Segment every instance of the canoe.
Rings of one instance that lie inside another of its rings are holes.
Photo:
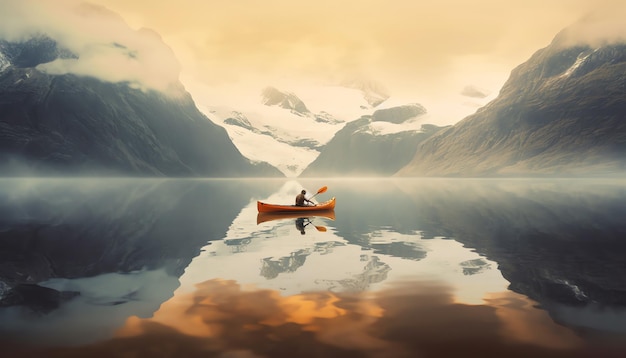
[[[329,200],[325,202],[320,203],[314,206],[301,206],[289,205],[271,204],[257,201],[258,212],[313,212],[318,211],[331,210],[335,208],[335,196]]]
[[[288,219],[307,218],[313,218],[317,217],[322,218],[326,218],[335,221],[335,213],[333,209],[320,211],[298,212],[261,212],[257,214],[257,225],[266,222],[276,220]]]

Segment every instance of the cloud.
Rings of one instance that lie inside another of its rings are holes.
[[[246,290],[234,281],[211,280],[197,284],[195,293],[177,295],[166,303],[149,319],[130,318],[115,338],[97,345],[92,352],[104,356],[122,352],[144,352],[147,347],[154,351],[154,347],[184,348],[187,354],[199,353],[210,356],[294,356],[294,346],[301,352],[312,352],[325,357],[363,356],[398,357],[431,356],[460,356],[488,351],[492,356],[506,356],[514,352],[522,356],[553,357],[556,349],[560,349],[563,356],[579,354],[580,340],[565,328],[554,324],[544,311],[528,309],[534,302],[510,292],[492,294],[489,305],[468,305],[456,303],[452,288],[435,283],[399,284],[369,295],[354,293],[312,292],[288,296],[269,290]],[[69,348],[62,353],[86,353],[82,348]]]
[[[467,85],[469,86],[464,87],[462,91],[461,90],[461,95],[468,97],[475,98],[486,98],[489,94],[489,92],[481,88],[478,88],[472,85]]]
[[[386,2],[346,0],[341,2],[326,0],[311,2],[280,0],[261,2],[250,0],[207,2],[184,0],[173,2],[162,0],[93,0],[121,13],[136,26],[146,26],[158,30],[176,51],[186,71],[199,80],[212,85],[234,82],[246,83],[286,79],[342,80],[347,77],[369,78],[384,83],[393,95],[403,92],[424,95],[435,93],[455,93],[467,83],[475,83],[496,93],[512,69],[527,59],[537,50],[548,45],[557,32],[597,5],[586,0],[533,0],[506,2],[494,0],[425,2],[392,0]],[[457,65],[463,58],[482,58],[486,60],[463,66]],[[473,81],[477,75],[490,80],[481,82]]]
[[[37,0],[10,0],[0,3],[0,37],[10,41],[23,41],[36,36],[45,35],[55,40],[61,48],[65,48],[77,55],[78,59],[58,59],[52,62],[40,65],[37,69],[52,74],[65,74],[70,73],[82,76],[88,76],[111,82],[128,82],[136,86],[164,91],[177,83],[180,71],[180,65],[173,53],[155,32],[147,30],[132,30],[120,16],[102,7],[87,4],[72,0],[51,1]]]
[[[560,34],[559,40],[563,46],[570,46],[576,44],[586,44],[594,47],[598,47],[605,44],[620,43],[626,42],[626,23],[624,20],[624,14],[626,14],[626,3],[617,3],[610,6],[599,7],[593,11],[587,14],[578,21],[566,29]]]

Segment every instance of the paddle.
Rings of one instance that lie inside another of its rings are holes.
[[[321,232],[325,232],[327,231],[326,227],[322,226],[313,225],[317,230]],[[312,220],[309,218],[307,218],[305,219],[309,221],[303,226],[305,227],[310,224],[313,224]]]
[[[325,232],[327,231],[326,227],[322,226],[315,226],[316,229],[321,232]]]
[[[328,186],[324,186],[320,188],[317,192],[317,193],[310,197],[309,200],[310,200],[317,195],[321,193],[322,193],[326,192],[328,188],[326,187]]]

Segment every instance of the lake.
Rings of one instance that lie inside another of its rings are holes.
[[[202,356],[237,357],[625,357],[626,348],[626,180],[606,179],[523,180],[413,179],[254,180],[146,179],[1,179],[0,188],[0,342],[7,356],[84,357]],[[303,187],[312,195],[323,185],[329,189],[314,199],[322,201],[337,197],[335,212],[299,217],[268,217],[257,214],[256,201],[290,204]]]

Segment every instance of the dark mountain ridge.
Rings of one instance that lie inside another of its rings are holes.
[[[52,38],[41,36],[20,43],[0,41],[0,49],[5,65],[0,74],[0,167],[2,176],[40,175],[85,175],[246,177],[283,176],[277,169],[265,163],[253,164],[238,151],[223,128],[214,124],[197,109],[191,97],[180,83],[175,84],[175,95],[139,88],[133,83],[125,82],[114,83],[72,74],[54,75],[39,70],[38,66],[60,58],[78,58],[70,51],[59,47]],[[127,56],[134,56],[130,49]]]
[[[567,37],[570,32],[567,28],[557,36],[549,46],[536,52],[528,61],[514,69],[497,98],[474,114],[422,143],[411,162],[396,174],[402,176],[601,176],[625,172],[626,165],[626,43],[606,43],[596,46],[572,43]]]

